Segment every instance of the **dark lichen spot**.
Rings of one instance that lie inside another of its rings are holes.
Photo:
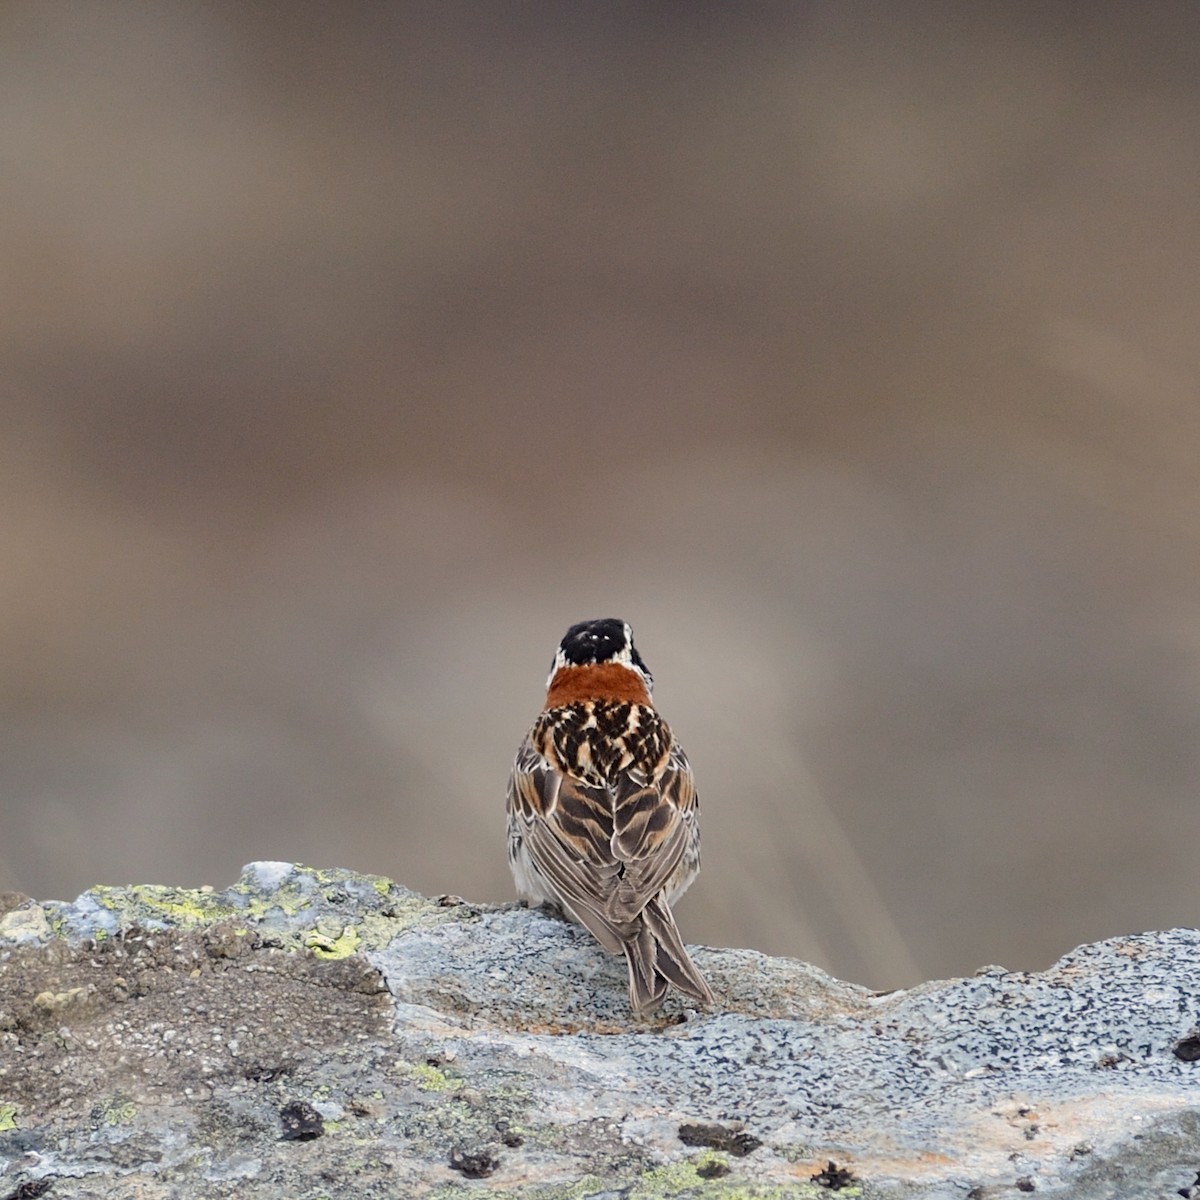
[[[720,1178],[730,1173],[730,1167],[725,1163],[719,1160],[711,1160],[697,1167],[696,1172],[697,1176],[704,1179],[711,1179]]]
[[[304,1141],[316,1139],[324,1134],[324,1122],[322,1117],[311,1105],[304,1101],[291,1101],[283,1106],[279,1112],[283,1128],[282,1141]]]
[[[1195,1031],[1178,1041],[1173,1048],[1174,1055],[1183,1062],[1195,1062],[1200,1061],[1200,1031]]]
[[[734,1129],[715,1123],[694,1123],[681,1125],[678,1130],[679,1140],[688,1146],[709,1148],[729,1153],[737,1157],[744,1157],[763,1145],[760,1139],[744,1131]]]
[[[857,1181],[852,1171],[844,1167],[839,1167],[834,1161],[828,1160],[825,1168],[811,1177],[811,1181],[824,1188],[835,1191],[852,1185]]]
[[[487,1149],[468,1152],[457,1146],[451,1149],[449,1155],[449,1166],[470,1178],[484,1178],[493,1174],[500,1165],[500,1158]]]
[[[1033,1192],[1036,1186],[1033,1179],[1029,1176],[1022,1176],[1015,1181],[1015,1187],[1020,1191],[1028,1193]]]
[[[289,1064],[279,1064],[267,1065],[259,1063],[248,1065],[243,1071],[243,1078],[252,1082],[271,1082],[283,1075],[289,1074],[294,1068]]]
[[[505,1146],[511,1148],[516,1148],[523,1145],[524,1139],[521,1134],[512,1129],[511,1124],[506,1118],[500,1118],[495,1123],[495,1128]]]
[[[49,1177],[36,1180],[28,1180],[24,1181],[5,1197],[4,1200],[34,1200],[47,1194],[53,1186],[54,1180]]]

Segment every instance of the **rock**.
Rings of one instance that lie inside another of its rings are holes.
[[[230,889],[95,888],[72,903],[20,901],[0,927],[0,1195],[113,1200],[435,1196],[626,1197],[844,1196],[992,1200],[1026,1191],[1078,1200],[1158,1200],[1193,1189],[1200,1166],[1200,931],[1179,929],[1083,946],[1040,975],[986,968],[975,976],[877,996],[803,964],[742,950],[694,951],[721,1002],[702,1014],[672,998],[652,1020],[634,1020],[627,1006],[624,963],[605,955],[586,933],[538,911],[424,898],[383,878],[257,862]]]
[[[325,1128],[323,1117],[311,1104],[303,1100],[286,1103],[280,1111],[283,1140],[311,1140],[324,1135]]]

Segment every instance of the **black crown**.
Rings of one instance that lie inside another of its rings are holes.
[[[633,644],[631,635],[627,643],[625,622],[614,617],[581,622],[570,627],[560,643],[560,651],[567,662],[573,665],[587,665],[610,661],[628,647],[632,663],[640,669],[648,681],[652,678],[648,669]]]
[[[560,648],[567,661],[575,665],[598,663],[611,660],[626,647],[625,623],[619,619],[607,618],[582,622],[571,626],[560,643]]]

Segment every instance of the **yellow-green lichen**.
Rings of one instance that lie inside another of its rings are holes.
[[[252,872],[224,892],[212,888],[186,889],[160,885],[98,886],[85,893],[85,902],[112,915],[112,922],[83,918],[97,940],[112,934],[97,924],[110,924],[112,929],[164,927],[188,931],[223,922],[239,925],[238,936],[244,936],[246,928],[272,931],[286,949],[308,948],[323,958],[342,958],[390,943],[399,934],[418,925],[434,925],[474,918],[474,910],[441,907],[432,901],[404,891],[384,876],[357,874],[344,869],[314,869],[302,865],[278,864],[290,868],[268,887],[258,885]],[[71,906],[56,905],[45,909],[39,939],[67,936],[73,924]],[[37,915],[9,920],[14,925],[35,920]]]
[[[123,1097],[115,1097],[112,1101],[100,1111],[99,1116],[103,1123],[110,1126],[115,1126],[131,1123],[136,1115],[136,1107],[132,1101]]]
[[[818,1159],[820,1155],[820,1150],[806,1143],[780,1143],[773,1146],[774,1152],[789,1163],[803,1162]]]
[[[422,1091],[449,1091],[459,1086],[459,1081],[451,1078],[444,1072],[435,1066],[427,1063],[402,1063],[399,1068],[403,1073],[413,1079]]]
[[[302,943],[318,957],[328,959],[339,959],[348,957],[356,952],[361,940],[357,927],[352,925],[344,926],[335,936],[325,931],[319,926],[306,933]]]
[[[826,1192],[815,1184],[801,1180],[785,1185],[751,1183],[727,1176],[705,1178],[699,1174],[699,1169],[717,1164],[728,1165],[728,1156],[707,1152],[698,1156],[655,1168],[645,1173],[628,1194],[629,1200],[668,1200],[672,1197],[686,1197],[690,1200],[798,1200],[823,1196]],[[850,1200],[861,1194],[859,1189],[853,1188],[838,1193]]]
[[[98,886],[86,894],[100,906],[117,915],[123,926],[151,922],[161,922],[182,929],[193,928],[235,915],[237,910],[219,900],[218,894],[159,885],[134,885],[126,887]]]
[[[19,1111],[17,1105],[5,1103],[0,1103],[0,1132],[4,1132],[12,1130],[16,1128],[16,1116]]]
[[[599,1177],[593,1176],[588,1176],[568,1186],[564,1189],[555,1189],[554,1192],[538,1193],[537,1200],[582,1200],[604,1189],[603,1181]]]
[[[493,1200],[584,1200],[602,1194],[613,1194],[612,1180],[606,1181],[597,1176],[589,1175],[573,1181],[556,1184],[519,1185],[514,1188],[487,1192]],[[429,1195],[428,1200],[459,1200],[471,1190],[469,1184],[455,1183],[437,1189]],[[503,1170],[503,1154],[501,1154],[501,1170]]]
[[[369,883],[378,890],[378,880],[383,880],[385,893],[391,882],[379,876],[354,872],[344,868],[315,868],[302,866],[298,868],[303,875],[309,875],[324,892],[326,900],[333,900],[334,896],[345,888],[348,883]]]

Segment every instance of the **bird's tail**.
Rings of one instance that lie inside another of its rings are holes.
[[[622,941],[628,965],[630,1002],[635,1012],[645,1012],[658,1006],[671,984],[706,1006],[714,1003],[713,994],[684,947],[671,911],[663,894],[658,894],[642,911],[630,938]]]

